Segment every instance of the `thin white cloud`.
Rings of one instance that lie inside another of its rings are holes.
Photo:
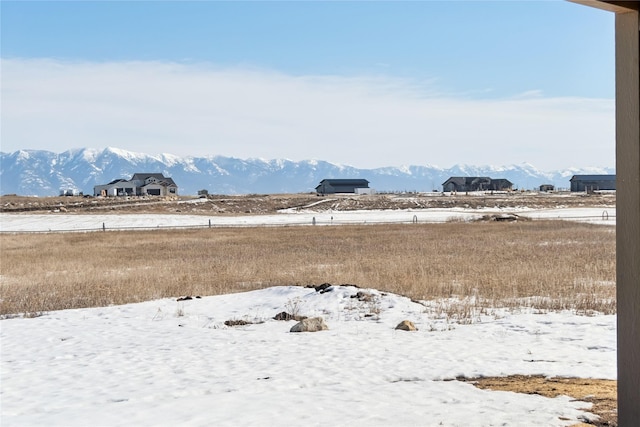
[[[457,163],[502,165],[527,162],[546,170],[574,166],[614,166],[614,101],[609,99],[547,98],[535,90],[509,99],[472,99],[441,94],[432,82],[414,82],[386,77],[292,76],[266,70],[220,68],[206,64],[183,64],[156,62],[65,62],[54,60],[2,59],[2,152],[24,149],[46,149],[59,152],[72,148],[113,146],[149,154],[168,153],[193,156],[222,155],[239,157],[288,158],[293,160],[319,159],[362,167],[420,164],[452,165]]]

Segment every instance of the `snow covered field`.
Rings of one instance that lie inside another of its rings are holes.
[[[283,426],[555,426],[572,425],[587,417],[590,404],[564,396],[553,398],[508,392],[483,390],[454,378],[516,374],[616,379],[615,315],[579,316],[569,312],[536,314],[529,311],[496,310],[476,315],[472,325],[454,324],[440,315],[434,302],[415,303],[403,297],[354,287],[335,286],[331,292],[319,293],[312,288],[278,287],[244,293],[179,301],[167,299],[120,306],[50,312],[35,318],[1,319],[0,424],[6,426]],[[455,218],[474,218],[489,213],[512,212],[533,218],[568,219],[615,225],[615,209],[609,209],[605,219],[602,209],[573,209],[500,211],[452,209],[410,211],[302,212],[264,216],[208,217],[189,215],[148,215],[0,214],[1,232],[94,229],[128,227],[150,228],[215,225],[268,225],[311,224],[314,217],[319,225],[383,222],[440,222]],[[277,313],[296,309],[303,315],[324,317],[330,330],[312,333],[289,333],[295,322],[272,320]],[[393,329],[404,319],[414,322],[419,331],[407,332]],[[374,295],[373,301],[362,301],[352,297],[359,291]],[[225,326],[226,320],[254,322],[239,326]]]
[[[14,214],[0,213],[0,232],[19,232],[101,230],[103,226],[108,229],[188,227],[225,226],[291,225],[328,225],[378,223],[445,222],[451,220],[467,220],[479,218],[488,214],[505,214],[512,213],[534,219],[564,219],[609,225],[615,225],[615,208],[567,208],[536,210],[523,208],[519,209],[473,209],[452,208],[446,209],[337,211],[333,212],[323,212],[287,210],[275,215],[215,216],[168,214],[76,214],[62,213],[40,214]]]
[[[471,384],[454,380],[458,376],[534,374],[615,379],[616,373],[615,316],[577,316],[570,313],[510,313],[499,310],[479,316],[472,325],[449,324],[432,306],[415,303],[403,297],[340,285],[323,294],[311,288],[277,287],[239,294],[197,298],[179,302],[171,298],[121,306],[52,312],[36,318],[2,319],[2,426],[372,426],[486,426],[490,425],[537,426],[572,425],[588,414],[577,408],[589,408],[589,403],[573,401],[568,397],[547,398],[535,395],[477,389]],[[312,333],[289,333],[296,321],[276,321],[272,316],[296,306],[303,315],[324,317],[330,330]],[[393,329],[405,318],[415,323],[419,331],[407,332]],[[351,297],[359,291],[373,294],[375,303]],[[255,322],[242,326],[224,326],[227,319]]]

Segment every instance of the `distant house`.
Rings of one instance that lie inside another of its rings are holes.
[[[555,190],[555,186],[551,184],[543,184],[539,186],[539,191],[544,192],[554,191]]]
[[[513,185],[511,182],[506,179],[493,179],[489,177],[451,177],[442,184],[444,192],[459,192],[482,191],[502,191],[511,190]]]
[[[165,177],[160,173],[135,173],[130,180],[122,179],[117,179],[106,184],[94,186],[94,196],[142,196],[146,195],[157,196],[162,196],[177,195],[178,187],[171,177]]]
[[[78,189],[72,188],[68,188],[64,189],[60,189],[59,195],[62,196],[75,196],[82,195],[82,191],[81,193]]]
[[[491,179],[490,187],[489,190],[496,191],[505,191],[512,190],[513,184],[508,180],[503,178],[500,178],[496,179]]]
[[[570,180],[570,188],[572,192],[590,192],[604,190],[616,190],[616,174],[612,175],[574,175]]]
[[[317,194],[322,195],[340,193],[362,193],[368,191],[361,191],[364,189],[369,189],[369,182],[365,179],[323,179],[315,189],[316,189]]]

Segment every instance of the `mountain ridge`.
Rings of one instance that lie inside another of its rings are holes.
[[[61,190],[72,190],[93,195],[93,186],[106,183],[119,178],[129,179],[136,172],[158,172],[173,178],[179,188],[179,195],[195,195],[200,190],[206,190],[212,194],[265,194],[313,192],[320,181],[326,178],[365,178],[376,191],[385,192],[414,191],[422,192],[441,191],[443,182],[452,176],[489,176],[493,178],[505,178],[512,182],[517,189],[535,189],[544,184],[552,184],[559,188],[569,188],[569,179],[576,174],[614,174],[615,169],[594,167],[577,168],[573,167],[544,173],[528,163],[500,166],[477,166],[465,164],[458,164],[448,168],[426,165],[389,166],[369,169],[337,164],[322,160],[293,161],[286,159],[235,158],[216,155],[198,157],[194,156],[182,157],[167,153],[156,155],[135,152],[113,147],[103,149],[85,148],[72,149],[59,153],[43,150],[20,150],[10,153],[0,152],[0,194],[12,194],[42,196],[59,195]]]

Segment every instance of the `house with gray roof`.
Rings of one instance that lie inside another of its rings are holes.
[[[616,174],[611,175],[574,175],[570,180],[570,190],[573,192],[589,192],[607,190],[607,191],[616,190]]]
[[[501,178],[499,179],[493,179],[489,177],[451,177],[442,184],[444,192],[461,192],[484,191],[504,191],[511,190],[513,185],[509,180]]]
[[[369,182],[365,179],[323,179],[317,187],[315,188],[318,195],[341,193],[362,193],[364,189],[369,189]]]
[[[117,179],[112,181],[107,184],[94,186],[94,196],[170,196],[178,194],[178,187],[171,177],[165,177],[160,173],[135,173],[130,180],[122,179]]]

